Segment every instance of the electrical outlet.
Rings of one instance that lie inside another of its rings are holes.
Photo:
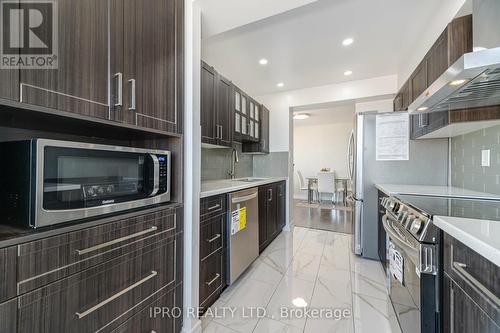
[[[482,150],[481,155],[481,166],[484,167],[490,167],[490,151],[489,149],[487,150]]]

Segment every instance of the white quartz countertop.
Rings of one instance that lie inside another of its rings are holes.
[[[498,195],[475,191],[455,187],[449,186],[439,186],[417,185],[406,185],[384,184],[375,184],[375,187],[388,195],[403,194],[413,195],[432,196],[452,197],[463,198],[475,198],[500,200],[500,196]]]
[[[500,221],[495,221],[475,219],[461,218],[442,216],[437,216],[433,218],[434,224],[448,234],[461,242],[495,264],[500,267]]]
[[[201,184],[201,192],[200,197],[203,198],[225,193],[228,193],[246,189],[256,187],[263,185],[287,180],[287,177],[248,177],[246,178],[237,179],[231,180],[231,179],[208,181],[203,181]]]

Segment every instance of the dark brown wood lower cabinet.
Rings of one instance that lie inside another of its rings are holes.
[[[443,328],[444,333],[496,333],[500,332],[500,326],[479,307],[468,294],[454,282],[449,276],[445,274],[443,286],[444,287]]]
[[[259,252],[262,252],[282,230],[286,222],[286,182],[281,182],[260,186],[259,189]]]
[[[11,300],[0,304],[0,332],[4,333],[13,333],[17,331],[17,323],[16,319],[17,311],[17,299],[13,299]]]
[[[181,327],[182,307],[178,307],[179,301],[179,296],[182,300],[182,295],[177,288],[160,297],[158,300],[147,306],[141,311],[115,330],[112,333],[150,333],[154,332],[159,333],[163,332],[168,333],[176,333],[181,331]]]
[[[227,196],[225,194],[201,199],[200,218],[200,264],[199,268],[200,272],[199,287],[199,301],[202,312],[214,303],[219,297],[226,286],[227,244],[227,208],[226,204]]]
[[[157,242],[162,239],[173,236],[178,232],[177,225],[177,215],[175,209],[167,209],[148,214],[139,215],[98,226],[23,244],[18,246],[19,255],[17,259],[19,268],[18,279],[18,287],[19,293],[25,293],[57,280],[120,256]]]
[[[17,258],[17,254],[16,247],[10,247],[6,248],[0,249],[0,303],[8,299],[16,296],[16,282]]]
[[[449,235],[444,234],[444,253],[443,257],[444,265],[443,298],[443,324],[444,332],[477,333],[482,332],[489,333],[500,333],[500,268],[493,263]]]
[[[200,293],[199,297],[200,301],[200,306],[203,307],[207,306],[214,301],[214,294],[217,299],[224,284],[223,279],[223,258],[222,249],[212,255],[202,261],[200,267]]]
[[[94,267],[18,297],[18,332],[22,333],[63,332],[109,332],[124,322],[132,315],[139,311],[141,304],[146,304],[154,300],[156,294],[163,288],[173,288],[176,284],[176,237],[171,238],[116,259],[105,264]]]

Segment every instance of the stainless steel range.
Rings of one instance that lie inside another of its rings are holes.
[[[387,257],[389,261],[387,268],[387,278],[390,297],[403,333],[439,332],[438,288],[439,242],[439,229],[432,224],[432,214],[411,203],[414,198],[401,196],[401,197],[382,198],[382,204],[386,210],[382,223],[387,235]]]
[[[440,290],[440,281],[442,273],[441,255],[442,251],[442,232],[433,223],[433,216],[443,216],[500,221],[500,201],[481,198],[467,198],[441,197],[406,195],[399,195],[395,197],[383,198],[381,204],[386,208],[386,213],[382,219],[383,227],[386,232],[387,244],[387,258],[391,258],[387,270],[387,275],[391,299],[403,333],[440,332],[440,305],[438,301]]]

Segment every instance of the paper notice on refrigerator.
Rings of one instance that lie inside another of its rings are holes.
[[[392,114],[382,114],[376,116],[376,161],[400,161],[409,160],[409,114],[396,112]]]

